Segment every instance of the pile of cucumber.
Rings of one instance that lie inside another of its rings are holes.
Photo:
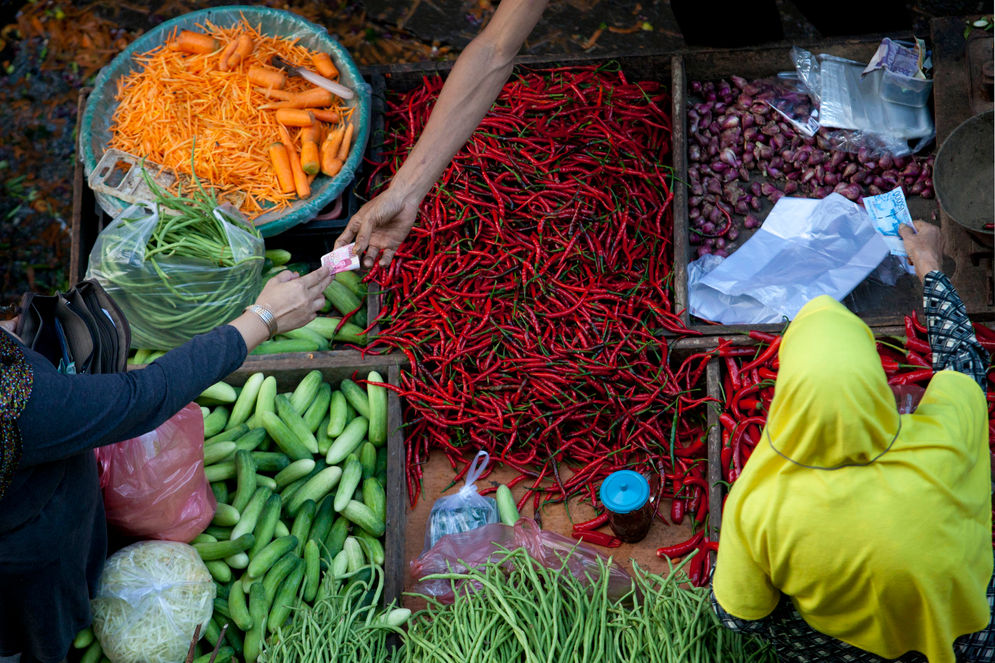
[[[211,386],[198,400],[205,409],[205,472],[219,504],[212,525],[192,542],[218,584],[214,616],[203,633],[208,649],[213,648],[225,623],[229,625],[224,637],[233,657],[254,663],[267,637],[284,625],[300,601],[313,602],[325,571],[340,577],[370,564],[384,565],[383,537],[386,522],[387,396],[385,387],[345,379],[334,389],[316,369],[307,374],[290,393],[278,393],[276,378],[255,372],[238,392],[224,382]],[[367,381],[384,382],[378,371],[368,371]]]

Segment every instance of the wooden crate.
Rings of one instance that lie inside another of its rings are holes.
[[[407,497],[404,478],[405,451],[400,399],[394,391],[388,390],[388,434],[387,447],[388,459],[386,492],[387,502],[386,508],[385,559],[385,580],[384,601],[400,600],[407,564],[405,557],[405,537]],[[392,385],[399,385],[400,365],[389,358],[376,358],[383,361],[358,361],[354,358],[333,357],[326,355],[309,362],[302,362],[292,355],[281,356],[265,365],[246,363],[224,380],[236,386],[242,385],[249,376],[258,371],[277,378],[278,391],[291,391],[310,370],[319,370],[326,382],[336,386],[343,378],[351,378],[358,373],[359,379],[364,379],[369,370],[377,370]]]
[[[790,46],[785,46],[728,50],[704,50],[674,55],[671,67],[673,73],[674,165],[679,180],[687,182],[689,137],[687,124],[688,96],[688,81],[728,79],[733,74],[749,79],[768,77],[794,68],[789,56]],[[916,277],[904,275],[893,288],[866,279],[843,302],[874,329],[900,325],[904,314],[921,308],[921,290]],[[675,309],[684,311],[684,319],[691,328],[708,335],[737,334],[752,329],[776,331],[784,325],[714,325],[688,315],[687,265],[694,258],[689,241],[688,190],[682,186],[675,191],[674,227],[675,267]],[[970,313],[979,320],[995,317],[995,307],[972,293],[989,292],[990,271],[962,259],[964,245],[972,241],[967,234],[945,225],[943,231],[947,255],[955,259],[957,264],[944,265],[964,298]],[[879,39],[825,41],[801,46],[815,53],[828,53],[867,62],[879,44]],[[914,196],[909,198],[910,210],[915,218],[933,219],[937,212],[937,202]],[[944,107],[938,105],[934,114],[937,127],[943,126]],[[771,206],[766,202],[760,217],[764,217]],[[739,244],[751,233],[741,232]]]

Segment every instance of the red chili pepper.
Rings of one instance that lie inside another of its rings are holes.
[[[610,515],[607,511],[589,520],[573,524],[573,531],[578,532],[595,530],[607,524],[609,520]]]
[[[910,337],[906,339],[905,345],[908,350],[912,350],[924,355],[931,353],[931,348],[928,343],[919,339]]]
[[[888,383],[891,385],[900,384],[910,384],[931,379],[934,374],[933,369],[921,369],[902,374],[897,374],[889,378]]]
[[[757,358],[742,367],[740,371],[748,371],[761,366],[765,364],[777,355],[777,354],[782,337],[777,337]]]
[[[672,559],[682,557],[696,548],[703,539],[704,533],[699,531],[683,542],[669,546],[658,548],[656,552],[657,556],[662,558],[666,557]]]
[[[573,531],[572,537],[587,543],[612,548],[616,548],[622,545],[621,540],[613,536],[601,532],[593,531]]]
[[[773,343],[780,336],[773,334],[767,333],[756,330],[750,330],[747,335],[752,339],[761,341],[765,343]]]

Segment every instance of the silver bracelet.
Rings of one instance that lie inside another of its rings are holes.
[[[269,331],[269,338],[271,338],[277,334],[278,328],[276,319],[273,313],[266,308],[257,304],[252,304],[243,309],[246,311],[251,311],[260,317],[265,324],[266,324]]]

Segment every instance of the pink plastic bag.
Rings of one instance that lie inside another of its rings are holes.
[[[146,539],[161,539],[187,543],[208,526],[216,511],[216,501],[205,476],[203,459],[204,425],[200,407],[192,402],[154,430],[139,437],[95,449],[107,520],[110,525],[125,534]]]
[[[410,571],[417,582],[412,591],[449,603],[455,599],[451,580],[437,579],[422,579],[431,574],[452,572],[460,573],[488,562],[500,560],[504,549],[511,550],[524,547],[532,557],[547,568],[561,569],[582,580],[590,579],[594,581],[599,569],[597,559],[602,556],[599,552],[584,544],[555,533],[542,530],[534,520],[521,517],[514,526],[497,523],[488,524],[468,531],[442,536],[433,547],[411,562]],[[613,560],[609,567],[608,591],[611,596],[619,597],[631,588],[631,577]]]
[[[918,385],[913,384],[903,385],[890,385],[896,400],[896,404],[900,414],[910,414],[915,412],[921,399],[925,393],[925,389]]]

